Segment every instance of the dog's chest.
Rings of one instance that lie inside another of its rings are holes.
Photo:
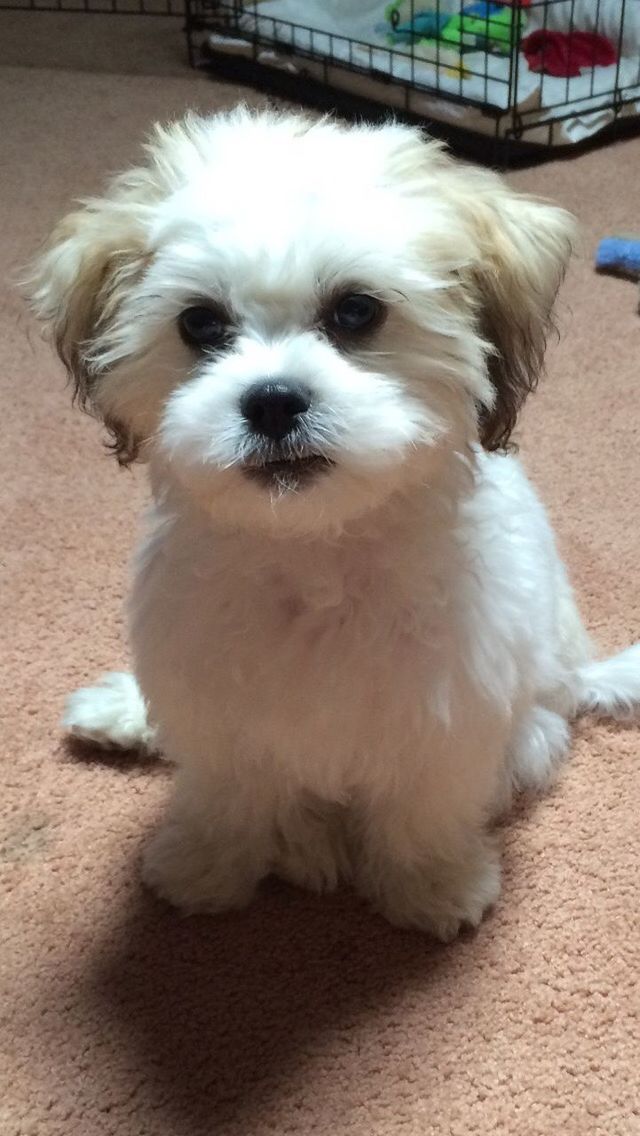
[[[348,569],[328,563],[311,576],[277,570],[265,573],[259,580],[236,581],[225,597],[220,590],[213,601],[212,632],[225,655],[230,688],[250,689],[256,705],[265,700],[272,706],[275,700],[291,705],[296,697],[304,701],[307,710],[324,699],[338,705],[342,691],[358,692],[361,702],[372,696],[381,683],[389,690],[390,676],[402,671],[412,672],[424,665],[425,656],[434,649],[438,631],[437,619],[420,605],[420,597],[405,594],[392,577],[369,566]]]
[[[287,561],[262,564],[259,570],[223,558],[210,563],[197,558],[177,564],[161,556],[138,581],[133,623],[134,643],[142,685],[158,718],[173,718],[181,728],[188,713],[191,729],[202,738],[210,731],[241,737],[244,751],[276,753],[284,759],[297,760],[301,752],[340,758],[384,745],[387,738],[407,737],[422,729],[427,700],[435,694],[434,674],[444,674],[443,658],[446,653],[446,612],[436,604],[432,586],[369,556],[340,557],[328,550],[321,556],[310,550]]]

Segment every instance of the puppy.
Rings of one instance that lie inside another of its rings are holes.
[[[219,911],[245,904],[268,872],[320,891],[347,879],[390,920],[450,940],[463,924],[477,925],[500,891],[499,854],[487,827],[518,789],[545,786],[569,748],[569,721],[584,711],[631,717],[640,701],[640,647],[603,662],[595,661],[544,511],[516,459],[506,453],[519,408],[539,377],[552,306],[570,251],[573,221],[560,209],[512,192],[495,174],[460,166],[439,145],[406,126],[357,127],[242,109],[157,129],[143,163],[62,222],[36,268],[32,292],[37,313],[49,323],[81,402],[105,421],[119,462],[148,461],[154,498],[137,555],[129,616],[136,675],[115,674],[69,698],[65,722],[74,734],[103,743],[159,749],[177,766],[175,789],[164,823],[145,853],[144,876],[157,893],[185,910]]]

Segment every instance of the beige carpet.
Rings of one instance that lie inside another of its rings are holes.
[[[6,277],[28,256],[71,197],[97,189],[103,174],[129,161],[145,128],[154,118],[229,103],[237,93],[185,72],[182,77],[43,70],[36,66],[0,71],[2,255],[0,489],[3,704],[0,966],[0,1136],[504,1136],[632,1136],[639,1131],[638,858],[639,732],[585,724],[576,737],[573,760],[557,790],[533,811],[520,811],[505,832],[506,887],[498,909],[477,935],[445,948],[387,926],[346,893],[322,900],[274,885],[246,912],[223,918],[183,920],[145,893],[138,882],[139,849],[168,792],[167,772],[70,748],[57,728],[62,699],[70,688],[126,661],[121,606],[135,513],[145,496],[139,473],[123,474],[100,451],[97,426],[71,410],[62,375]],[[590,256],[601,234],[638,227],[639,141],[513,176],[518,185],[549,194],[577,212],[585,228],[585,257],[575,263],[563,295],[564,339],[551,351],[549,379],[528,412],[522,436],[525,457],[552,512],[591,627],[608,649],[640,636],[638,592],[640,436],[640,327],[634,285],[594,275]]]

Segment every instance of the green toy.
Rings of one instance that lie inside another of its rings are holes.
[[[476,50],[493,51],[509,55],[514,39],[518,42],[523,26],[523,13],[518,9],[491,5],[488,15],[477,15],[480,5],[471,5],[461,15],[453,16],[439,34],[443,41],[460,50]],[[514,31],[514,20],[517,24]]]
[[[382,32],[387,31],[389,43],[395,44],[419,44],[436,47],[438,42],[459,52],[476,50],[509,54],[513,43],[518,41],[526,22],[526,17],[520,9],[484,0],[476,0],[465,7],[458,15],[446,16],[428,9],[417,11],[402,0],[388,4],[384,11],[385,25],[378,25],[376,30]]]

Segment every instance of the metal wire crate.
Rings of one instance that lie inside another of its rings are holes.
[[[170,16],[185,17],[185,0],[0,0],[0,9],[30,12],[54,12],[96,15],[121,15]]]
[[[471,22],[469,10],[482,7],[471,0],[414,0],[396,5],[380,3],[306,0],[187,0],[187,31],[192,62],[205,61],[213,68],[304,98],[311,90],[331,92],[337,102],[345,95],[373,105],[391,107],[410,116],[444,125],[505,144],[524,143],[548,147],[579,141],[625,119],[640,119],[640,0],[620,0],[615,6],[605,0],[531,0],[525,5],[484,5],[500,11],[500,29],[495,15],[488,12]],[[560,77],[532,71],[522,49],[532,30],[551,40],[557,31],[570,37],[568,63],[573,71],[578,62],[575,32],[607,38],[614,60],[603,66],[594,39],[582,41],[580,75]],[[397,30],[418,27],[417,19],[427,10],[445,27],[450,19],[461,33],[457,48],[442,35],[401,39]],[[375,16],[364,32],[358,11]]]
[[[284,93],[293,99],[380,117],[392,110],[428,124],[431,132],[457,137],[476,155],[499,161],[521,150],[546,149],[640,123],[640,0],[509,0],[492,6],[514,17],[500,24],[494,13],[474,17],[473,29],[468,26],[470,7],[479,7],[483,0],[335,0],[0,0],[0,8],[119,15],[177,16],[183,18],[191,64],[209,68],[215,73]],[[522,49],[532,31],[544,34],[561,31],[566,35],[584,31],[607,38],[614,58],[608,66],[586,56],[578,76],[562,78],[532,72]],[[460,42],[454,43],[441,32],[434,35],[402,35],[427,10],[445,27],[457,22]]]

